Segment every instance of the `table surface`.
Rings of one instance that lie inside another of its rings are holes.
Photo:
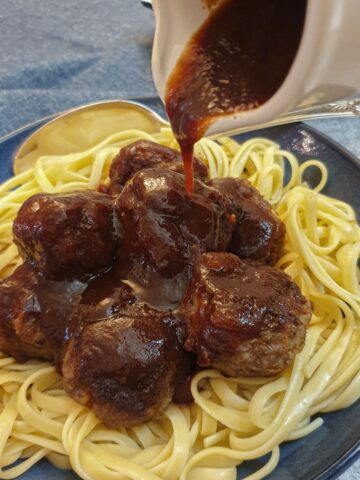
[[[151,75],[150,60],[154,27],[153,12],[141,6],[138,0],[13,0],[0,2],[0,137],[22,126],[39,118],[85,103],[106,99],[152,96],[156,95]],[[333,138],[360,157],[360,119],[343,118],[308,122]],[[355,480],[360,478],[360,460],[338,479],[343,480]]]

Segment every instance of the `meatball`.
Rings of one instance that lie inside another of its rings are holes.
[[[207,182],[208,185],[217,189],[224,194],[227,202],[229,214],[235,215],[235,226],[227,251],[237,254],[240,258],[257,260],[269,264],[274,264],[279,257],[283,246],[285,235],[285,227],[283,223],[275,214],[270,205],[260,194],[260,193],[245,180],[232,178],[216,178]]]
[[[215,367],[230,376],[272,376],[278,374],[291,365],[296,353],[300,351],[304,344],[307,326],[311,316],[311,309],[309,303],[301,293],[296,284],[284,273],[272,267],[247,264],[234,255],[227,253],[210,253],[202,255],[201,267],[192,280],[182,307],[186,318],[188,331],[185,348],[196,353],[198,364],[203,367]]]
[[[112,293],[109,289],[110,297],[101,299],[97,292],[94,298],[91,293],[96,291],[96,282],[84,296],[88,303],[80,305],[74,316],[73,325],[63,364],[63,377],[65,391],[76,401],[91,408],[106,426],[113,428],[128,427],[160,416],[172,398],[179,376],[182,372],[181,366],[186,360],[186,354],[182,348],[184,332],[183,324],[180,319],[170,312],[159,312],[137,301],[128,285],[118,281]]]
[[[184,173],[184,169],[181,155],[178,151],[147,140],[139,140],[121,149],[118,155],[113,159],[109,174],[110,178],[110,194],[115,195],[120,193],[128,180],[136,173],[141,170],[155,167],[166,168],[176,172]],[[193,164],[194,176],[202,181],[208,179],[208,171],[204,163],[194,157]]]
[[[157,214],[146,208],[143,202],[134,196],[125,196],[125,190],[122,203],[117,205],[119,218],[124,228],[124,236],[118,252],[118,265],[123,277],[127,278],[141,299],[151,305],[164,309],[174,308],[182,299],[187,287],[192,271],[192,258],[197,255],[196,250],[191,248],[183,237],[179,228],[172,220]]]
[[[149,303],[154,296],[153,287],[156,286],[157,302],[160,294],[164,299],[164,308],[173,308],[183,297],[195,263],[200,251],[211,250],[222,250],[228,244],[233,226],[228,218],[223,197],[217,190],[208,187],[196,180],[194,194],[190,197],[186,194],[184,175],[164,169],[149,169],[137,173],[126,185],[116,201],[116,213],[124,232],[118,253],[118,260],[126,277],[139,287],[144,299]]]
[[[79,302],[81,294],[85,286],[79,281],[63,282],[44,281],[38,278],[30,266],[25,264],[17,268],[13,275],[0,282],[0,349],[15,357],[19,361],[24,361],[30,358],[37,358],[45,360],[52,360],[56,363],[61,362],[61,353],[68,319],[75,305]]]
[[[92,191],[81,191],[61,194],[37,194],[26,200],[20,209],[14,222],[13,230],[14,240],[23,259],[29,262],[38,274],[49,279],[60,279],[76,277],[82,274],[92,273],[111,264],[114,258],[118,242],[113,220],[113,207],[111,197]]]
[[[32,289],[38,284],[36,276],[29,266],[24,265],[19,267],[11,276],[0,282],[0,349],[12,356],[19,361],[24,361],[29,358],[33,357],[48,360],[53,358],[52,352],[40,328],[36,315],[38,309],[37,300]]]

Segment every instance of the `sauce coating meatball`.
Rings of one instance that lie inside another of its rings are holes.
[[[30,266],[21,266],[10,277],[0,282],[0,350],[8,353],[19,361],[23,361],[31,357],[40,358],[47,360],[51,360],[53,356],[51,349],[39,327],[36,317],[37,301],[34,295],[33,288],[38,282],[35,274]]]
[[[76,192],[57,194],[47,194],[43,193],[35,195],[26,200],[20,209],[14,222],[13,230],[14,240],[24,261],[28,261],[38,274],[49,279],[63,279],[94,272],[109,265],[113,261],[117,245],[117,233],[114,226],[113,217],[113,207],[111,197],[92,191],[80,191]]]
[[[163,169],[149,169],[137,173],[127,184],[116,200],[116,214],[124,232],[118,253],[118,261],[125,277],[136,284],[142,291],[143,299],[153,304],[154,296],[159,307],[159,296],[164,298],[163,308],[174,308],[181,300],[185,292],[192,270],[200,251],[224,249],[228,243],[231,235],[232,225],[228,218],[222,194],[196,180],[193,196],[189,197],[186,192],[184,178],[182,174]]]
[[[187,355],[182,348],[184,329],[182,321],[170,312],[160,312],[136,301],[128,285],[118,282],[112,292],[108,290],[110,296],[100,299],[99,295],[93,297],[91,291],[85,293],[83,302],[75,314],[71,324],[72,331],[63,363],[64,388],[71,397],[80,403],[91,408],[106,425],[112,428],[128,427],[160,416],[172,398]],[[96,290],[96,284],[89,289]]]
[[[271,206],[249,182],[243,179],[229,178],[215,178],[207,182],[207,185],[217,189],[224,194],[227,204],[229,214],[234,214],[236,219],[231,240],[226,250],[235,254],[244,259],[252,259],[269,264],[274,264],[279,257],[283,246],[285,235],[285,227],[283,223],[274,213]]]
[[[30,358],[36,358],[54,361],[57,365],[61,363],[64,338],[68,319],[79,300],[86,285],[78,281],[63,282],[45,281],[37,277],[30,265],[26,264],[17,268],[11,276],[0,282],[0,350],[7,352],[19,361],[24,361]]]
[[[110,185],[109,190],[112,195],[116,195],[120,193],[128,180],[132,178],[135,173],[144,169],[156,167],[162,168],[166,168],[175,172],[184,173],[184,168],[181,155],[178,151],[151,141],[145,140],[139,140],[121,149],[119,153],[113,160],[111,165],[109,174],[110,178]],[[194,157],[193,162],[193,166],[194,176],[202,181],[208,179],[208,172],[207,168],[201,161]]]
[[[311,316],[311,309],[309,303],[301,293],[296,284],[284,273],[270,266],[259,266],[244,263],[236,255],[225,253],[203,253],[200,270],[193,278],[183,305],[188,330],[185,348],[196,353],[199,365],[203,367],[211,366],[230,376],[274,376],[290,366],[296,353],[302,349],[305,339],[306,329]]]

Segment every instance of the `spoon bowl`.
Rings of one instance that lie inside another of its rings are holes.
[[[169,124],[155,112],[148,108],[134,101],[115,100],[89,104],[66,111],[39,128],[24,141],[15,153],[13,160],[13,170],[15,174],[21,173],[32,167],[38,158],[45,155],[65,155],[69,153],[75,153],[92,147],[111,135],[122,130],[132,129],[141,130],[151,134],[157,132]]]

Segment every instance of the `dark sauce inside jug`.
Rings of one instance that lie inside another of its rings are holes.
[[[187,191],[191,194],[193,187],[192,158],[194,145],[203,135],[209,126],[217,117],[254,109],[262,105],[274,95],[285,79],[292,64],[300,43],[305,19],[307,0],[226,0],[211,12],[208,18],[190,40],[180,57],[168,81],[165,99],[167,112],[173,131],[180,146],[184,163]]]

